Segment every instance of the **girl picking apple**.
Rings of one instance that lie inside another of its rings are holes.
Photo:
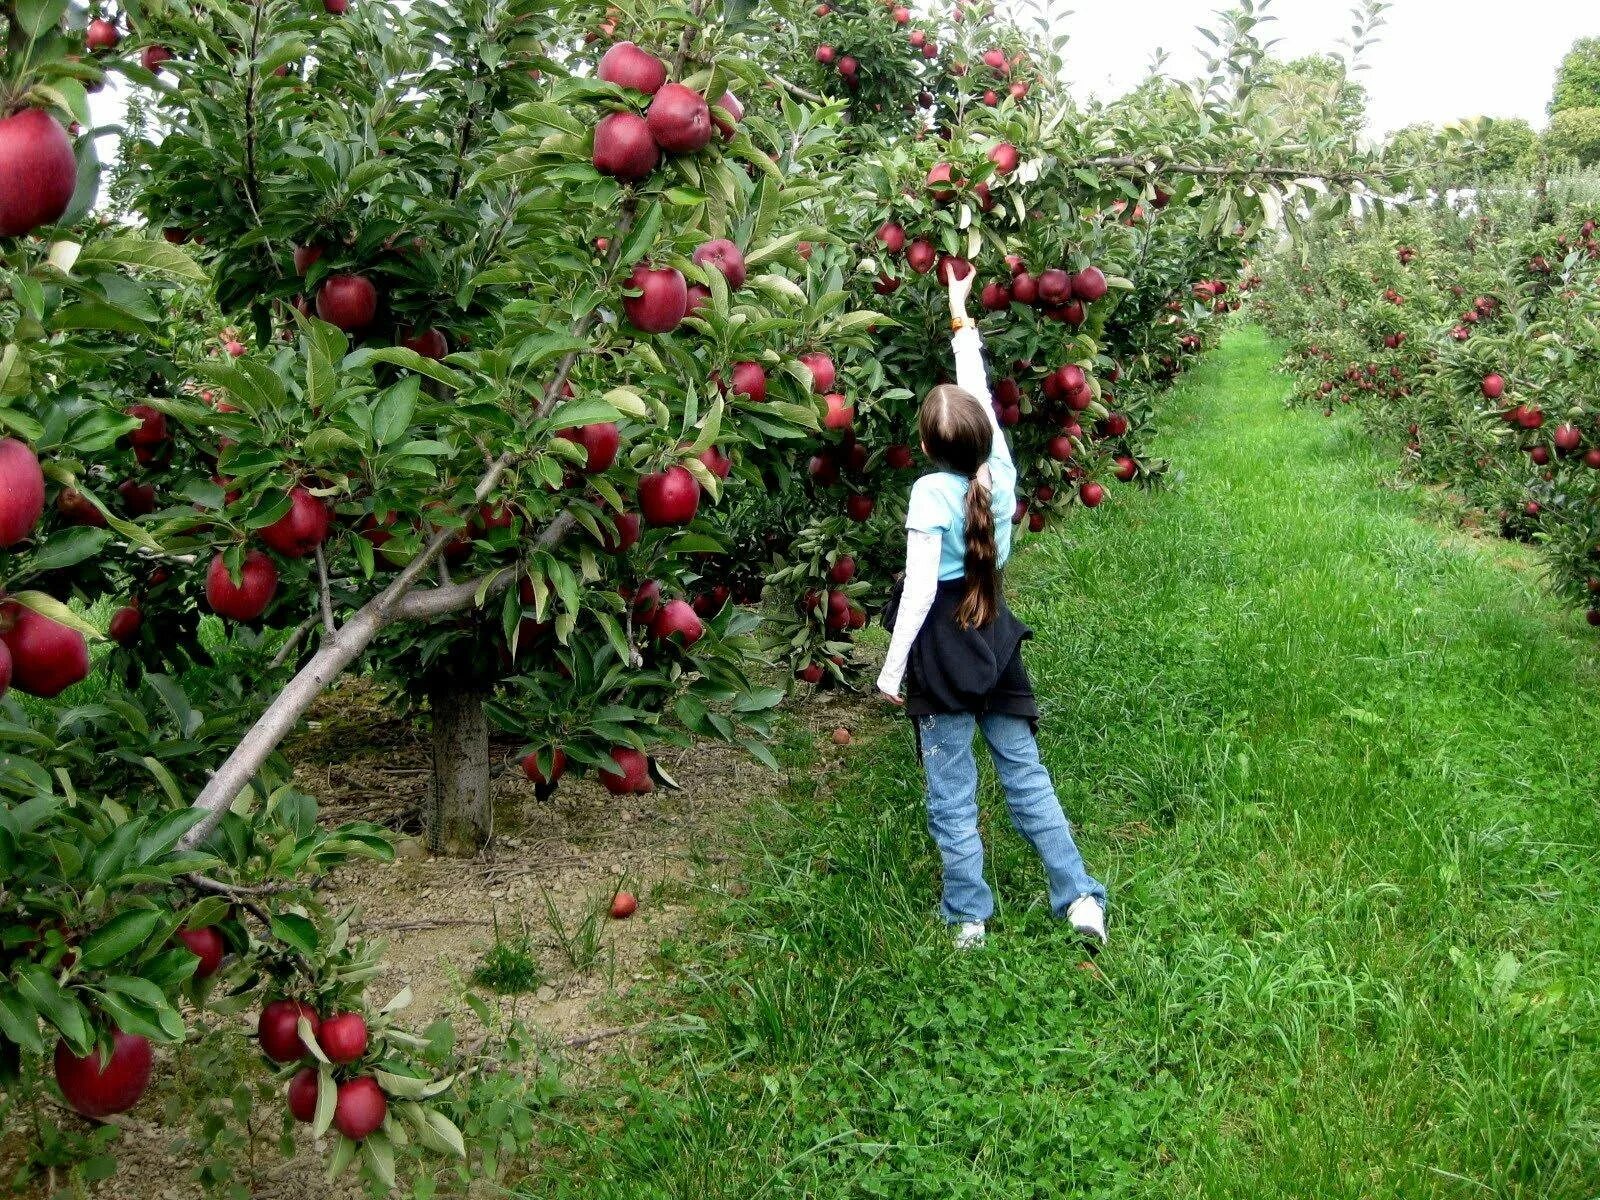
[[[964,279],[947,272],[958,384],[934,387],[924,400],[918,422],[923,452],[938,470],[918,478],[909,496],[906,574],[884,617],[894,634],[877,686],[889,701],[903,706],[914,723],[925,773],[929,828],[943,859],[942,918],[953,927],[958,949],[981,944],[995,901],[983,873],[984,852],[979,830],[974,732],[981,729],[1007,798],[1013,823],[1039,854],[1047,871],[1051,909],[1094,946],[1105,943],[1105,889],[1088,874],[1036,745],[1038,710],[1019,647],[1033,634],[1008,610],[999,576],[1009,557],[1017,473],[991,403],[979,334],[965,308],[976,274],[969,268]]]

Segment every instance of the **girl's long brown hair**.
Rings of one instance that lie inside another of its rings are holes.
[[[978,478],[979,471],[988,459],[993,447],[994,429],[979,400],[964,389],[946,384],[933,388],[926,397],[919,415],[919,431],[926,453],[937,466],[968,479],[965,503],[965,591],[956,614],[959,625],[969,629],[990,625],[998,614],[998,575],[997,552],[990,490]]]

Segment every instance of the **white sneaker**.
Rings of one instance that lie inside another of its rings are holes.
[[[954,947],[958,950],[966,950],[974,948],[983,944],[986,934],[986,927],[983,921],[959,923],[956,928],[954,939]]]
[[[1092,895],[1084,895],[1070,905],[1065,916],[1078,934],[1102,946],[1107,942],[1104,910],[1100,901]]]

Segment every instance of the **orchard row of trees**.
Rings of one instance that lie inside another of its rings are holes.
[[[1272,260],[1255,307],[1275,333],[1291,341],[1289,365],[1301,374],[1300,399],[1330,412],[1352,404],[1375,435],[1403,444],[1408,464],[1421,479],[1450,485],[1508,536],[1540,545],[1555,589],[1600,627],[1600,360],[1594,352],[1594,319],[1600,308],[1600,180],[1578,175],[1538,188],[1532,183],[1478,191],[1472,203],[1416,205],[1397,217],[1318,229]]]
[[[128,1110],[150,1084],[154,1044],[179,1043],[196,1020],[248,1014],[263,1058],[284,1086],[283,1122],[332,1133],[329,1163],[387,1187],[422,1155],[456,1155],[470,1180],[498,1134],[471,1121],[495,1046],[455,1054],[397,1024],[405,996],[380,1005],[365,993],[380,956],[308,883],[350,857],[392,854],[383,829],[321,824],[278,749],[318,697],[352,669],[367,672],[430,712],[438,778],[426,826],[433,849],[470,854],[491,836],[489,726],[525,741],[523,768],[544,794],[578,770],[621,793],[655,786],[654,748],[719,737],[770,763],[765,737],[784,693],[762,666],[776,659],[808,685],[852,682],[851,637],[880,603],[916,457],[909,433],[917,397],[949,369],[936,289],[945,272],[979,272],[997,404],[1023,464],[1027,497],[1015,516],[1036,530],[1163,472],[1145,448],[1160,394],[1239,294],[1241,270],[1262,227],[1324,194],[1343,204],[1362,172],[1346,130],[1263,115],[1259,15],[1247,6],[1222,20],[1208,77],[1190,86],[1156,78],[1114,105],[1074,104],[1046,20],[1012,25],[981,1],[935,16],[877,3],[583,3],[279,0],[7,3],[0,155],[0,543],[5,547],[0,922],[0,1074],[11,1105],[62,1103],[93,1119]],[[93,130],[86,97],[111,82],[130,91],[127,129]],[[118,144],[102,187],[95,137]]]

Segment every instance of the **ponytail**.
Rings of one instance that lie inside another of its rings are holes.
[[[965,591],[956,613],[958,625],[967,629],[986,627],[995,620],[998,609],[997,552],[990,490],[976,473],[969,481],[965,501],[965,556],[964,561]]]

